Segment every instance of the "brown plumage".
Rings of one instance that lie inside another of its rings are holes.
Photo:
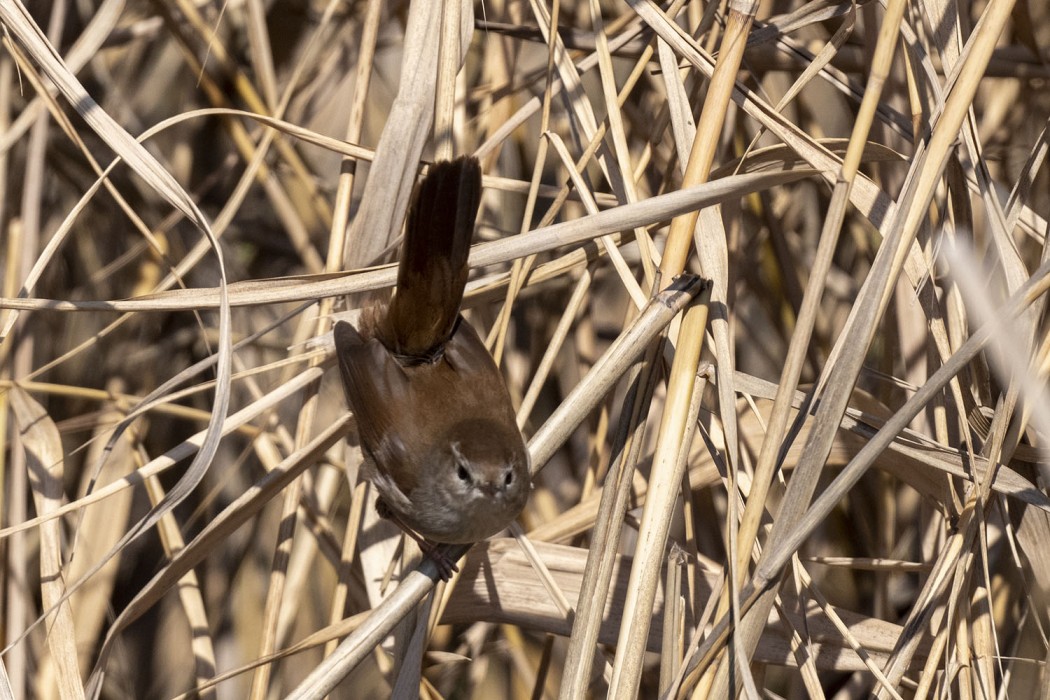
[[[397,522],[434,542],[470,543],[492,535],[506,527],[524,507],[529,491],[528,457],[503,378],[476,331],[460,317],[459,309],[468,272],[467,259],[481,192],[480,166],[474,157],[434,164],[416,192],[408,217],[396,291],[387,310],[376,313],[358,329],[343,321],[335,325],[335,342],[347,400],[356,415],[362,448],[366,452],[369,476],[379,490],[384,507]]]

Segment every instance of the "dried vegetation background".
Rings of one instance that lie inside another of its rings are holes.
[[[1050,693],[1048,427],[1046,327],[1050,17],[1043,1],[704,2],[487,0],[483,3],[354,1],[0,0],[0,263],[0,449],[3,648],[0,697],[388,697],[793,697],[1045,697]],[[535,490],[518,528],[470,551],[453,583],[435,586],[429,562],[418,570],[386,523],[376,522],[331,359],[330,323],[389,287],[406,200],[423,162],[466,152],[481,157],[486,184],[466,308],[505,371],[534,460]],[[685,269],[713,281],[705,290],[683,277],[680,291],[649,299]]]

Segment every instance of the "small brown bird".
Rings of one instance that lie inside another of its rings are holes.
[[[529,458],[502,375],[475,330],[458,314],[468,273],[467,259],[481,193],[481,169],[476,157],[435,163],[417,189],[408,216],[395,293],[387,309],[367,314],[359,330],[340,320],[334,330],[338,359],[348,403],[355,413],[368,474],[380,493],[379,512],[432,543],[464,544],[482,540],[504,529],[522,511],[530,490]]]

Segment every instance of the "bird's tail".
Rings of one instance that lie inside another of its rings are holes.
[[[452,161],[442,161],[432,166],[416,191],[409,211],[401,253],[396,291],[386,316],[379,328],[380,339],[392,351],[404,357],[423,361],[437,354],[450,337],[455,327],[468,273],[467,259],[482,191],[480,165],[476,157],[461,157]]]

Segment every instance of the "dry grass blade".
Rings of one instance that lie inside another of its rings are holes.
[[[128,521],[133,498],[132,490],[126,489],[105,500],[83,509],[80,519],[81,531],[91,535],[81,537],[69,569],[69,580],[77,580],[85,574],[88,567],[118,542]],[[121,559],[119,554],[69,600],[75,613],[79,648],[87,650],[103,628],[107,603],[116,585]],[[91,444],[89,459],[92,463],[104,465],[98,474],[84,473],[76,495],[84,496],[93,482],[105,486],[133,472],[135,467],[134,452],[137,440],[135,427],[143,427],[140,420],[111,449],[110,459],[102,460],[103,452],[109,448],[107,442],[99,440]],[[119,403],[104,409],[99,418],[97,430],[105,436],[121,418]],[[85,671],[90,669],[90,654],[80,652],[80,668]],[[110,396],[119,393],[111,390]]]
[[[626,513],[632,478],[642,452],[642,435],[644,430],[643,409],[655,388],[655,373],[644,368],[654,365],[660,349],[654,346],[641,363],[627,375],[629,389],[624,406],[624,413],[613,447],[614,458],[601,493],[601,502],[594,517],[586,518],[586,528],[592,529],[592,545],[581,584],[582,589],[594,593],[581,599],[577,608],[562,681],[562,697],[575,697],[584,692],[590,677],[600,628],[605,617],[605,602],[612,584],[618,546]],[[649,383],[640,382],[647,375]]]
[[[225,417],[229,403],[230,361],[230,312],[226,287],[226,278],[221,251],[206,219],[192,199],[167,170],[90,98],[86,91],[65,65],[20,3],[15,6],[0,3],[0,19],[81,115],[131,167],[142,175],[158,193],[192,220],[207,237],[215,249],[221,283],[219,289],[219,346],[217,356],[218,380],[215,405],[201,448],[182,479],[155,508],[126,533],[124,537],[80,579],[62,595],[61,601],[66,600],[87,578],[95,573],[125,545],[156,524],[162,516],[188,497],[203,478],[219,446],[220,434],[218,428]],[[18,315],[8,314],[4,329],[0,330],[0,338],[6,338]]]
[[[676,351],[668,383],[668,397],[658,434],[652,474],[649,481],[650,492],[643,515],[625,615],[626,623],[621,629],[610,694],[619,699],[637,693],[642,671],[642,651],[648,630],[663,553],[684,468],[677,456],[683,451],[692,394],[708,319],[707,308],[691,307],[685,316],[677,338]],[[708,97],[700,116],[683,177],[683,185],[692,186],[707,181],[714,161],[728,104],[756,8],[753,4],[730,5],[725,33],[721,38],[722,51],[712,74]],[[677,275],[684,267],[700,212],[688,212],[672,220],[660,268],[665,275]],[[728,282],[725,267],[727,245],[723,231],[715,230],[697,249],[701,269],[716,280],[713,290],[704,302],[724,303]],[[719,364],[719,371],[731,377],[732,371],[724,325],[716,333],[716,351],[726,361]],[[720,402],[723,411],[732,411],[725,403],[730,388],[726,382],[721,385],[725,391]],[[735,435],[731,416],[726,428]],[[735,507],[731,507],[730,513],[735,525]],[[731,451],[735,452],[735,439]]]
[[[56,689],[62,698],[84,698],[84,693],[77,662],[76,639],[72,611],[66,593],[60,524],[53,520],[40,530],[40,571],[42,607],[47,611],[48,641],[50,652],[48,662],[39,669],[40,678],[37,682],[41,688]],[[9,398],[22,445],[25,450],[31,488],[38,513],[48,514],[56,509],[62,500],[63,454],[59,432],[42,406],[20,389],[14,388],[9,393]]]
[[[881,29],[873,63],[873,74],[861,105],[860,114],[851,136],[849,149],[845,158],[841,175],[836,183],[816,254],[815,265],[811,271],[795,331],[792,336],[770,424],[756,465],[755,484],[742,518],[736,553],[736,566],[741,573],[748,570],[778,455],[788,422],[789,397],[796,389],[823,290],[836,246],[850,193],[860,162],[860,153],[867,138],[896,43],[896,34],[904,7],[904,2],[895,2]]]
[[[918,231],[938,178],[948,157],[949,147],[956,137],[977,86],[976,77],[982,74],[994,44],[1000,34],[1012,3],[1006,2],[991,7],[972,39],[974,49],[969,55],[971,79],[955,86],[948,98],[944,112],[934,128],[929,147],[916,164],[915,176],[901,198],[907,205],[899,209],[892,231],[879,255],[839,347],[849,348],[827,374],[827,386],[816,414],[817,428],[810,434],[800,465],[785,494],[785,508],[780,512],[763,560],[786,561],[785,539],[792,537],[813,492],[834,433],[864,359],[863,350],[869,346],[907,252]],[[739,629],[747,649],[753,649],[772,603],[772,595],[766,595]],[[722,680],[728,677],[727,668],[721,675]],[[746,659],[738,659],[736,663],[745,664]]]
[[[529,236],[495,241],[477,246],[470,257],[472,266],[490,266],[533,254],[546,252],[638,226],[665,221],[679,214],[740,197],[773,185],[788,183],[802,179],[811,173],[801,169],[726,177],[707,184],[650,198],[638,203],[602,211],[593,216],[560,223],[532,232]],[[358,293],[390,287],[396,279],[396,268],[387,267],[332,279],[315,280],[311,277],[235,283],[228,289],[231,306],[245,306],[277,304]],[[23,299],[1,299],[0,308],[35,310],[126,312],[183,310],[217,308],[221,298],[219,290],[203,288],[179,290],[150,296],[142,300],[116,300],[81,302]]]
[[[434,93],[436,89],[436,72],[430,67],[437,65],[440,52],[440,32],[434,29],[442,26],[441,4],[429,4],[412,8],[404,40],[415,49],[408,55],[411,60],[402,67],[403,79],[399,87],[398,97],[391,107],[391,121],[386,124],[382,138],[376,148],[376,163],[367,182],[359,210],[348,236],[355,242],[347,261],[351,268],[371,264],[381,253],[400,229],[415,180],[415,168],[431,129],[434,110]]]
[[[75,501],[62,506],[49,513],[6,528],[0,532],[0,538],[41,525],[50,520],[76,511],[89,505],[103,501],[112,495],[135,484],[143,478],[155,476],[172,467],[181,460],[198,452],[206,437],[206,432],[202,431],[180,443],[164,454],[143,465],[134,475],[118,480]],[[322,373],[318,368],[300,374],[296,378],[249,406],[229,416],[223,427],[224,434],[229,434],[276,407],[284,400],[300,391],[305,387],[319,380]]]
[[[323,453],[346,434],[350,418],[345,417],[342,421],[335,422],[301,450],[291,455],[261,481],[242,495],[235,503],[231,504],[224,515],[214,520],[190,543],[178,552],[165,569],[158,573],[125,609],[111,627],[100,654],[100,668],[104,668],[104,661],[110,652],[112,642],[120,631],[151,607],[162,595],[205,557],[214,546],[214,542],[225,538],[265,505],[301,472],[315,463]],[[99,688],[102,681],[102,672],[96,669],[89,681],[89,687]]]

